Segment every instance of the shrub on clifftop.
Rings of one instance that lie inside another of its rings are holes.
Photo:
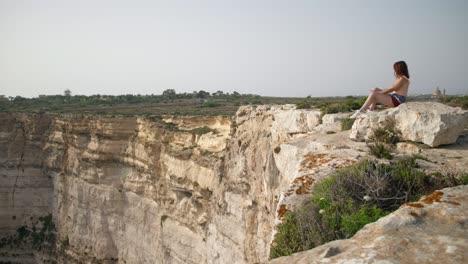
[[[464,184],[467,174],[455,175],[427,175],[418,169],[415,157],[409,157],[389,164],[382,164],[375,161],[364,161],[338,170],[329,177],[317,183],[312,193],[311,199],[301,207],[286,214],[283,222],[278,226],[278,230],[270,251],[270,259],[289,255],[296,252],[307,250],[333,240],[349,238],[367,224],[373,222],[399,208],[402,204],[419,199],[422,196],[442,188]]]

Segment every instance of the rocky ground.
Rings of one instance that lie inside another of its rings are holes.
[[[466,226],[468,222],[468,217],[466,213],[468,201],[468,185],[444,189],[435,192],[423,198],[418,202],[404,205],[398,210],[374,223],[367,225],[351,239],[333,241],[308,251],[297,253],[288,257],[282,257],[271,261],[272,264],[291,263],[429,263],[465,263],[468,259],[468,234]]]
[[[56,230],[55,258],[64,263],[268,263],[270,245],[277,226],[286,212],[307,198],[315,183],[326,177],[336,169],[369,157],[367,144],[368,132],[393,118],[405,141],[398,143],[394,155],[418,154],[428,158],[419,165],[429,171],[468,169],[468,137],[448,136],[453,134],[462,135],[468,124],[468,113],[434,103],[422,105],[409,103],[399,110],[393,109],[375,113],[356,122],[352,130],[341,131],[341,121],[350,114],[334,114],[322,116],[319,110],[297,110],[293,105],[271,106],[242,106],[233,118],[209,117],[170,117],[158,118],[82,116],[78,115],[0,115],[0,206],[0,238],[14,235],[18,226],[30,226],[41,216],[52,214]],[[432,254],[450,259],[452,254],[465,256],[467,242],[460,234],[467,233],[463,218],[466,212],[462,187],[444,191],[439,200],[420,208],[403,208],[389,217],[411,232],[421,232],[421,241],[415,235],[410,242],[421,249],[421,260]],[[300,255],[274,261],[302,262],[323,261],[332,263],[354,258],[358,264],[385,258],[370,247],[360,259],[349,246],[333,246],[317,255]],[[11,261],[15,256],[30,257],[32,263],[48,258],[25,244],[25,250],[13,253],[14,244],[2,243],[0,261]],[[441,210],[462,216],[453,235],[443,224],[444,218],[431,219],[441,205]],[[386,246],[385,242],[397,243],[399,233],[387,233],[392,239],[381,239],[373,244],[374,248],[385,248],[386,255],[402,251],[397,247]],[[434,251],[426,242],[429,235],[444,234],[454,242],[436,238],[434,245],[445,246],[446,250]],[[441,230],[423,236],[422,227]],[[386,236],[386,228],[378,227],[381,232],[377,237]],[[412,225],[414,219],[421,219],[422,225]],[[402,258],[388,258],[389,262],[406,259]],[[361,232],[352,239],[364,237]],[[389,220],[380,220],[377,226]]]

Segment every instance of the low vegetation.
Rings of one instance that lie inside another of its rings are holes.
[[[190,130],[184,130],[179,128],[176,123],[168,122],[164,122],[161,118],[153,117],[150,120],[157,122],[163,125],[166,130],[176,132],[180,132],[191,133],[197,135],[201,135],[206,134],[211,132],[215,134],[219,132],[215,129],[212,129],[206,126],[200,127],[195,128]]]
[[[0,112],[13,113],[57,113],[61,114],[65,113],[70,114],[76,113],[83,114],[137,116],[166,115],[189,116],[230,116],[234,115],[238,108],[242,105],[275,104],[292,104],[298,102],[302,98],[262,97],[254,94],[226,93],[219,91],[212,93],[201,90],[190,93],[178,93],[173,89],[167,89],[160,95],[135,95],[131,94],[114,96],[110,95],[93,95],[89,96],[79,95],[72,95],[70,90],[66,90],[63,95],[42,95],[36,98],[25,98],[20,96],[12,97],[4,97],[0,96]]]
[[[350,112],[354,110],[359,109],[365,101],[367,97],[358,97],[349,96],[345,97],[341,97],[315,98],[309,97],[300,101],[295,104],[298,109],[305,109],[316,108],[320,109],[323,115],[328,114],[344,112]]]
[[[385,126],[377,128],[378,129],[373,130],[373,134],[370,138],[371,141],[378,142],[388,144],[395,144],[400,141],[401,133],[400,131],[396,129],[395,124],[394,122],[388,121],[390,122],[386,122]]]
[[[450,106],[455,107],[460,107],[463,109],[468,109],[468,95],[463,96],[458,97],[450,96],[441,100],[441,102]]]
[[[145,116],[167,114],[174,115],[207,116],[233,116],[239,106],[246,105],[275,104],[296,104],[298,109],[318,108],[325,114],[344,112],[349,112],[362,106],[366,98],[350,96],[342,97],[312,97],[302,98],[280,97],[266,97],[253,94],[241,94],[237,92],[230,93],[221,91],[217,91],[212,93],[202,90],[189,93],[178,93],[173,89],[167,89],[160,95],[153,94],[149,95],[134,94],[118,95],[72,95],[71,90],[65,90],[63,95],[41,95],[35,98],[27,98],[19,96],[13,97],[7,97],[0,95],[0,112],[15,113],[74,113],[87,114],[132,116],[136,115]],[[468,96],[457,97],[451,95],[445,99],[439,100],[443,103],[468,109]],[[423,101],[434,100],[427,96],[409,97],[409,101]]]
[[[386,159],[390,160],[394,157],[393,156],[391,153],[392,148],[387,145],[383,143],[375,142],[377,143],[370,144],[368,145],[370,150],[370,154],[380,159]]]
[[[202,127],[201,127],[193,129],[190,131],[191,133],[197,135],[201,135],[206,134],[211,132],[216,133],[217,133],[217,131],[210,128],[206,126]]]
[[[400,131],[396,129],[394,122],[387,122],[385,126],[375,129],[370,139],[373,142],[368,144],[370,150],[370,154],[380,159],[384,158],[389,160],[393,158],[392,151],[400,140],[401,135]]]
[[[355,119],[347,118],[343,118],[341,121],[341,130],[343,131],[350,130],[352,127],[354,123]]]
[[[453,173],[427,175],[417,167],[416,157],[407,157],[401,160],[385,164],[374,161],[366,160],[339,170],[317,184],[312,193],[311,197],[301,207],[286,214],[282,223],[278,227],[278,232],[271,247],[270,258],[275,258],[310,249],[336,239],[343,239],[352,237],[355,233],[367,224],[373,222],[395,210],[405,203],[418,200],[421,196],[429,194],[438,189],[468,183],[468,177],[466,173],[459,174]]]
[[[56,234],[55,224],[54,224],[51,213],[45,216],[40,217],[29,226],[25,225],[21,226],[17,229],[15,234],[7,237],[2,238],[0,241],[0,248],[7,246],[12,247],[16,247],[23,244],[31,244],[34,250],[51,250],[55,248]]]

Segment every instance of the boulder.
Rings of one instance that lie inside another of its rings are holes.
[[[349,113],[337,113],[333,114],[327,114],[323,115],[322,119],[322,123],[314,128],[313,130],[314,132],[327,134],[332,133],[336,133],[342,131],[342,126],[341,121],[344,119],[349,118],[351,114]]]
[[[401,132],[401,139],[424,143],[432,147],[455,143],[462,132],[468,125],[468,111],[457,108],[450,107],[441,103],[431,102],[409,102],[401,105],[397,107],[378,112],[372,112],[357,118],[353,125],[350,137],[351,139],[360,141],[367,140],[372,136],[374,130],[389,123],[394,124],[396,129]]]
[[[337,240],[307,251],[297,253],[287,257],[282,257],[271,261],[272,264],[317,263],[465,263],[468,258],[468,238],[467,234],[468,210],[468,185],[464,185],[437,191],[423,198],[419,202],[405,204],[396,211],[374,223],[368,224],[351,239]]]
[[[288,105],[284,106],[272,106],[271,111],[273,116],[272,131],[272,135],[290,135],[306,133],[312,131],[316,126],[320,124],[320,111],[316,109],[302,109],[286,108]]]

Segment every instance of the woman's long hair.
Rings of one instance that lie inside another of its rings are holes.
[[[399,61],[395,63],[394,63],[393,67],[396,75],[397,77],[402,75],[407,77],[408,79],[410,78],[407,65],[404,61]]]

